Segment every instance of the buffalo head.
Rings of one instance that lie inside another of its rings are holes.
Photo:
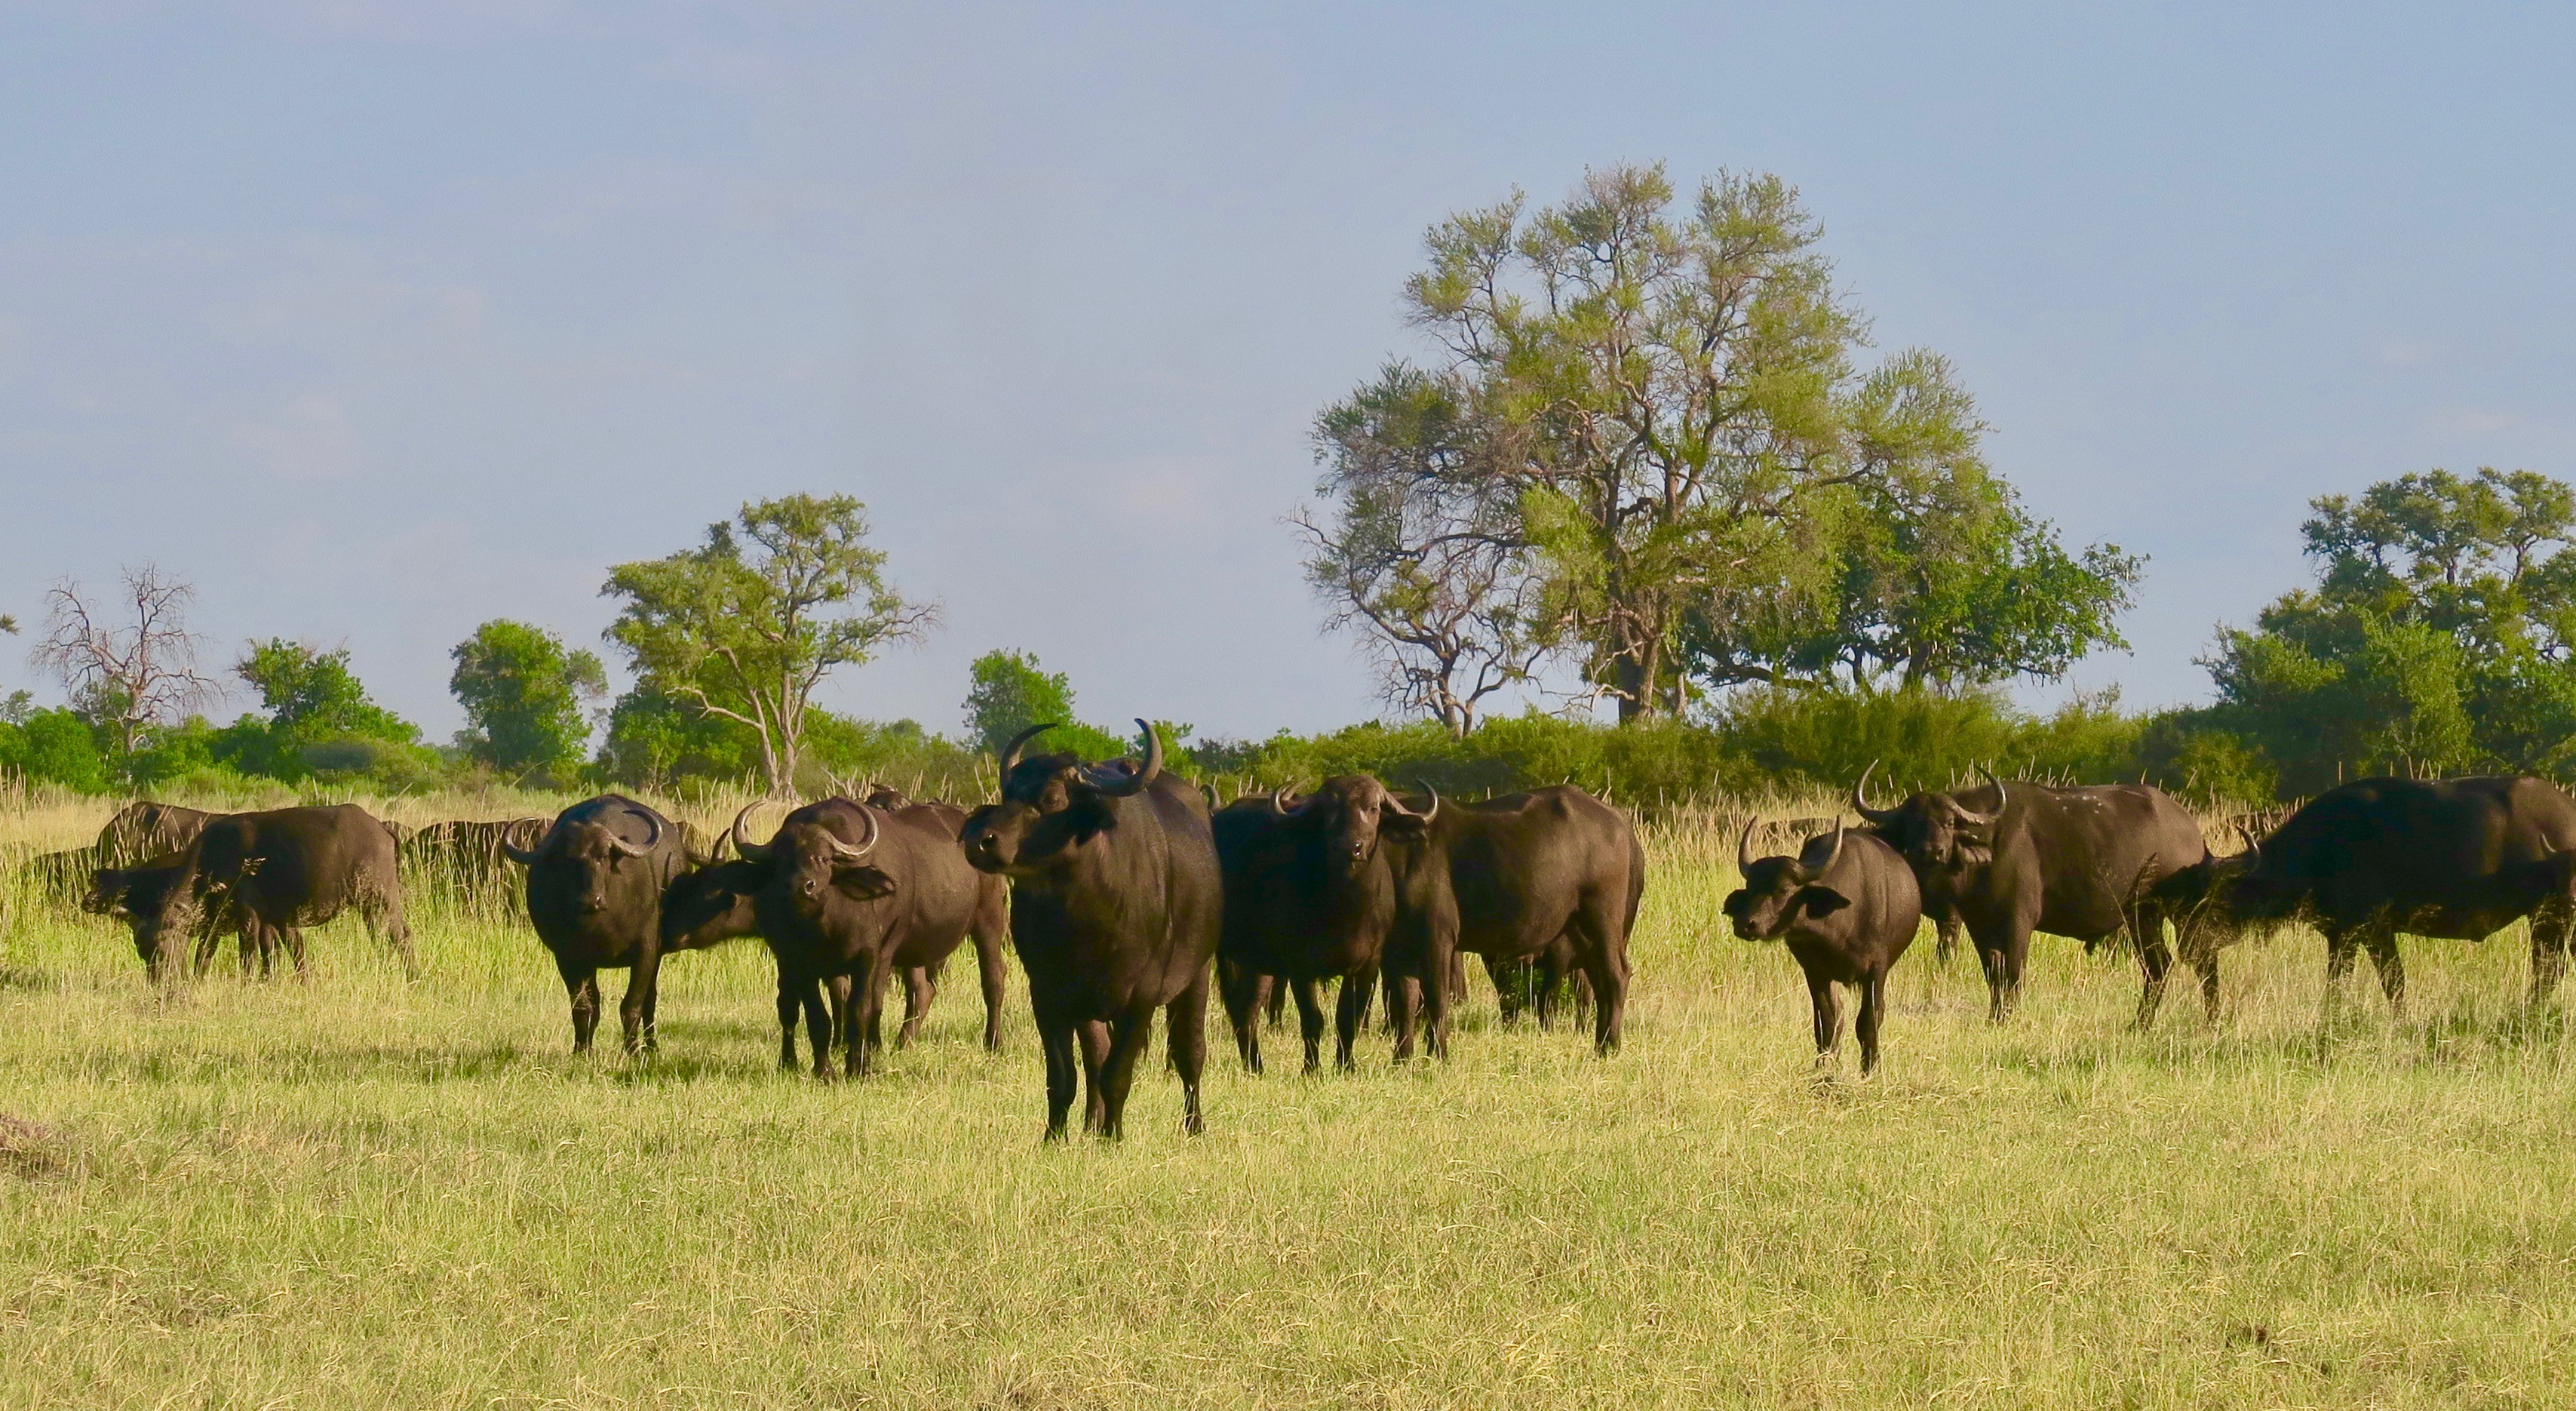
[[[1819,881],[1842,856],[1846,831],[1838,820],[1832,835],[1810,839],[1798,857],[1773,856],[1756,859],[1750,855],[1750,837],[1757,821],[1748,819],[1737,843],[1737,864],[1745,884],[1726,898],[1722,906],[1739,938],[1756,941],[1776,939],[1803,917],[1822,918],[1851,905],[1851,898]],[[1826,844],[1823,856],[1811,862],[1819,844]]]
[[[611,882],[625,868],[638,865],[662,842],[664,825],[657,815],[637,807],[630,811],[649,831],[642,844],[629,841],[595,817],[559,817],[529,850],[520,848],[505,834],[500,847],[509,860],[531,868],[549,860],[568,871],[577,880],[570,890],[575,905],[582,914],[595,914],[609,907]]]
[[[1159,738],[1147,722],[1138,719],[1145,753],[1141,765],[1122,761],[1086,763],[1070,753],[1022,757],[1024,746],[1054,723],[1034,725],[1008,743],[999,761],[1000,800],[970,813],[960,835],[969,863],[982,872],[1029,877],[1065,865],[1111,825],[1109,801],[1142,793],[1162,774],[1163,754]]]
[[[1869,830],[1900,853],[1917,871],[1956,872],[1989,862],[1992,856],[1993,826],[2002,818],[2008,795],[2004,784],[1981,767],[1980,772],[1996,790],[1997,802],[1992,812],[1972,811],[1948,793],[1916,792],[1894,808],[1880,809],[1868,804],[1866,791],[1874,760],[1852,791],[1852,806],[1868,822]]]
[[[741,832],[752,805],[737,815],[727,834],[743,861],[763,874],[758,887],[779,898],[795,915],[811,919],[836,891],[856,898],[886,895],[892,888],[889,877],[869,862],[882,834],[876,809],[836,799],[835,804],[856,810],[865,832],[857,844],[845,841],[819,818],[799,811],[765,843],[754,843]]]
[[[1287,827],[1311,830],[1320,836],[1328,860],[1345,874],[1358,871],[1375,857],[1383,831],[1419,834],[1433,823],[1441,809],[1440,796],[1426,783],[1429,804],[1417,812],[1380,781],[1369,775],[1345,775],[1328,779],[1313,793],[1299,798],[1283,790],[1271,795],[1271,808]]]

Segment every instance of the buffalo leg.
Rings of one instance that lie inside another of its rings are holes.
[[[559,962],[559,972],[568,992],[575,1054],[586,1053],[591,1049],[600,1013],[600,996],[595,969]]]
[[[1499,1019],[1504,1028],[1515,1026],[1528,1003],[1530,967],[1526,961],[1505,961],[1489,955],[1484,958],[1487,971],[1495,989]]]
[[[1286,1006],[1288,997],[1275,981],[1266,999],[1266,1021],[1269,1027],[1278,1027],[1284,1023]]]
[[[1839,1043],[1841,1025],[1838,999],[1832,981],[1820,972],[1810,971],[1806,977],[1811,999],[1813,1037],[1819,1066],[1825,1065]]]
[[[1182,1084],[1184,1101],[1183,1130],[1189,1136],[1202,1135],[1204,1126],[1201,1104],[1201,1087],[1206,1055],[1205,1027],[1209,980],[1206,969],[1202,969],[1187,988],[1165,1006],[1167,1041],[1171,1062]]]
[[[1454,928],[1434,927],[1427,961],[1420,979],[1421,1002],[1424,1013],[1425,1053],[1434,1060],[1446,1060],[1450,1017],[1450,999],[1453,989],[1462,985],[1463,965],[1462,953],[1457,949]]]
[[[1870,1076],[1878,1066],[1880,1025],[1884,1014],[1884,973],[1873,973],[1863,977],[1859,1002],[1854,1022],[1854,1032],[1861,1048],[1861,1070],[1864,1078]]]
[[[2570,905],[2564,897],[2552,897],[2536,910],[2529,921],[2531,936],[2531,981],[2528,1007],[2536,1010],[2553,1001],[2567,964],[2571,918]]]
[[[658,946],[648,938],[641,948],[630,973],[630,979],[620,1005],[623,1048],[630,1055],[656,1046],[648,1019],[651,997],[657,982],[660,953]]]
[[[398,894],[389,894],[380,890],[370,890],[360,897],[362,917],[370,933],[380,935],[400,960],[407,980],[419,980],[420,972],[412,936]]]
[[[999,927],[979,927],[973,935],[985,1012],[984,1047],[987,1052],[999,1052],[1002,1046],[1001,1035],[1002,1010],[1006,998],[1008,958],[1005,953],[1003,933]]]
[[[1320,1049],[1324,1023],[1319,982],[1312,977],[1301,977],[1289,981],[1281,987],[1293,997],[1297,1007],[1304,1059],[1303,1074],[1312,1075],[1320,1065]]]
[[[1037,1015],[1040,1040],[1045,1062],[1048,1120],[1044,1140],[1059,1141],[1065,1139],[1067,1118],[1082,1076],[1077,1066],[1075,1025],[1042,1012]]]
[[[274,927],[290,959],[298,982],[310,979],[308,952],[301,929],[293,926]],[[595,982],[593,986],[594,1004],[594,1014],[596,1011],[596,987]]]
[[[2151,941],[2141,934],[2137,948],[2143,979],[2143,989],[2132,1026],[2133,1030],[2143,1033],[2151,1029],[2166,992],[2173,956],[2160,935]]]
[[[2364,937],[2364,945],[2372,958],[2392,1015],[2402,1015],[2405,1007],[2406,980],[2393,926],[2386,924],[2372,926]]]
[[[849,1077],[864,1077],[878,1061],[883,1045],[881,1024],[886,992],[892,979],[891,948],[879,950],[867,963],[863,973],[854,979],[859,992],[855,997],[857,1026],[847,1055]]]
[[[1586,896],[1569,921],[1580,943],[1575,955],[1594,988],[1596,1053],[1605,1057],[1615,1052],[1621,1044],[1630,968],[1626,953],[1625,900],[1598,891]]]
[[[908,967],[903,972],[906,995],[905,1015],[896,1040],[897,1046],[908,1046],[916,1040],[936,997],[939,983],[935,971],[922,967]]]
[[[1392,1058],[1397,1065],[1407,1062],[1413,1057],[1422,989],[1417,977],[1409,973],[1396,975],[1391,968],[1382,975],[1386,1011],[1386,1026],[1393,1039]]]
[[[1082,1046],[1086,1092],[1086,1133],[1106,1133],[1110,1131],[1116,1110],[1111,1103],[1109,1085],[1115,1031],[1110,1021],[1086,1020],[1079,1026],[1078,1035]]]
[[[1935,960],[1945,969],[1951,964],[1958,947],[1960,933],[1963,929],[1961,920],[1955,910],[1945,906],[1933,913],[1936,932]]]
[[[1255,972],[1238,962],[1223,959],[1218,965],[1220,998],[1237,1045],[1239,1057],[1246,1071],[1256,1074],[1264,1072],[1260,1043],[1260,1017],[1262,1009],[1275,993],[1272,977]]]
[[[804,993],[782,970],[777,981],[775,1007],[780,1034],[780,1069],[793,1071],[797,1066],[796,1031],[799,1019],[804,1009]]]
[[[2330,1026],[2336,1016],[2345,982],[2353,967],[2358,949],[2358,935],[2356,931],[2338,928],[2326,931],[2326,958],[2325,991],[2323,999],[2323,1021]]]
[[[1366,1024],[1368,1011],[1378,987],[1378,966],[1369,966],[1344,977],[1337,1000],[1335,1021],[1337,1066],[1344,1070],[1355,1069],[1355,1047],[1358,1036]],[[1319,1044],[1310,1043],[1308,1071],[1313,1072],[1319,1065]],[[1319,1004],[1312,1020],[1313,1030],[1320,1039],[1321,1017]]]

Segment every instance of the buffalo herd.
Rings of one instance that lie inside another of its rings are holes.
[[[1215,989],[1244,1067],[1262,1072],[1264,1016],[1294,998],[1306,1072],[1321,1067],[1327,985],[1334,986],[1334,1060],[1347,1069],[1380,997],[1395,1059],[1446,1055],[1466,954],[1482,958],[1508,1021],[1526,1004],[1547,1028],[1570,1001],[1604,1057],[1620,1046],[1647,857],[1628,817],[1572,785],[1468,802],[1355,774],[1227,802],[1167,771],[1160,740],[1144,722],[1140,757],[1105,761],[1031,750],[1046,724],[1024,731],[1000,753],[997,800],[971,810],[875,787],[789,809],[757,840],[750,806],[712,841],[634,798],[603,794],[546,819],[441,823],[409,835],[350,804],[215,815],[142,801],[117,814],[92,847],[31,860],[36,885],[123,920],[154,978],[207,971],[225,934],[237,937],[244,972],[307,964],[302,931],[352,909],[416,976],[398,862],[431,863],[470,886],[509,888],[563,978],[576,1051],[591,1048],[602,1008],[599,970],[629,971],[618,1014],[627,1052],[651,1051],[663,957],[756,935],[775,959],[781,1066],[798,1067],[800,1026],[817,1076],[864,1076],[881,1062],[885,995],[899,978],[906,997],[898,1044],[917,1035],[949,959],[971,943],[982,987],[985,1048],[999,1050],[1009,950],[1026,974],[1045,1066],[1048,1137],[1062,1138],[1079,1093],[1085,1130],[1115,1138],[1159,1010],[1188,1132],[1200,1131],[1208,1000]],[[1743,940],[1782,942],[1807,979],[1820,1063],[1840,1046],[1839,988],[1852,991],[1863,1074],[1877,1068],[1888,975],[1927,921],[1974,944],[1996,1023],[2014,1012],[2034,931],[2134,948],[2143,980],[2135,1027],[2152,1025],[2174,964],[2188,964],[2214,1018],[2225,946],[2297,920],[2326,938],[2328,1015],[2357,952],[2369,953],[2392,1009],[2405,1001],[2397,934],[2475,940],[2528,920],[2532,1005],[2553,999],[2576,927],[2576,800],[2540,778],[2361,779],[2242,832],[2243,850],[2220,857],[2176,800],[2148,786],[2066,787],[2000,779],[1873,804],[1870,767],[1850,792],[1858,819],[1747,820],[1736,836],[1737,888],[1721,910]],[[1757,856],[1756,832],[1787,850]]]

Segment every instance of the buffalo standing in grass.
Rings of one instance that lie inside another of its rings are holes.
[[[1835,985],[1858,990],[1859,1003],[1853,1026],[1862,1050],[1862,1073],[1867,1077],[1878,1065],[1880,1024],[1885,1011],[1885,977],[1915,938],[1922,916],[1919,890],[1908,862],[1875,836],[1847,831],[1838,820],[1831,834],[1807,840],[1798,856],[1751,857],[1751,823],[1738,838],[1737,865],[1745,884],[1722,903],[1737,935],[1751,941],[1783,940],[1803,970],[1810,994],[1816,1049],[1821,1060],[1839,1045],[1842,1024]]]
[[[2576,904],[2576,803],[2548,781],[2526,776],[2489,776],[2440,781],[2380,777],[2349,782],[2319,795],[2239,857],[2207,859],[2164,882],[2159,897],[2181,919],[2186,951],[2206,958],[2208,982],[2214,991],[2217,949],[2240,930],[2306,919],[2326,936],[2328,1016],[2359,951],[2370,953],[2392,1011],[2403,1010],[2405,980],[2396,934],[2477,941],[2528,917],[2531,942],[2530,1005],[2540,1007],[2554,996],[2565,968]]]
[[[1364,1023],[1397,914],[1394,873],[1378,839],[1381,811],[1407,812],[1403,802],[1368,775],[1329,778],[1312,794],[1292,802],[1282,793],[1243,799],[1216,813],[1211,823],[1224,877],[1224,915],[1219,954],[1222,996],[1245,1066],[1261,1072],[1260,1011],[1274,984],[1283,982],[1298,1002],[1307,1072],[1319,1067],[1323,1021],[1318,985],[1326,979],[1341,979],[1336,1018],[1337,1062],[1350,1068],[1356,1035]]]
[[[747,806],[727,834],[741,859],[702,867],[675,882],[665,900],[664,935],[703,944],[728,935],[761,934],[778,962],[782,1066],[795,1066],[794,1028],[800,1011],[807,1020],[817,1076],[829,1076],[829,1053],[841,1045],[850,1077],[863,1076],[882,1047],[880,1019],[886,983],[895,973],[903,976],[908,1004],[897,1042],[914,1040],[936,996],[938,971],[965,939],[975,940],[986,1008],[985,1046],[997,1051],[1005,977],[1006,883],[971,869],[957,844],[962,811],[943,804],[915,804],[889,811],[835,797],[793,810],[767,843],[754,843],[741,833]],[[827,986],[831,1003],[826,1013],[820,999]]]
[[[80,907],[89,913],[116,917],[128,925],[139,956],[151,967],[158,949],[162,913],[181,874],[181,858],[174,853],[126,867],[93,869]],[[256,957],[258,975],[264,979],[272,977],[276,939],[225,896],[217,894],[195,909],[196,954],[192,974],[201,979],[210,967],[220,934],[227,928],[237,931],[243,975],[250,978]],[[85,848],[77,854],[86,860],[96,854]]]
[[[97,866],[104,868],[127,868],[178,852],[189,845],[210,820],[222,815],[148,800],[138,800],[127,805],[102,826],[96,841]]]
[[[292,808],[219,816],[208,822],[174,858],[175,869],[154,922],[138,932],[138,947],[157,976],[164,972],[173,941],[192,933],[207,937],[225,909],[230,908],[266,949],[272,938],[283,943],[300,975],[307,969],[302,927],[326,923],[354,904],[371,932],[382,937],[401,960],[407,976],[417,978],[418,967],[404,913],[393,838],[380,821],[355,805]]]
[[[1422,975],[1449,976],[1461,950],[1506,963],[1545,957],[1559,944],[1593,990],[1595,1049],[1606,1056],[1619,1045],[1630,970],[1628,943],[1646,880],[1644,851],[1627,819],[1576,786],[1562,785],[1470,804],[1445,802],[1430,789],[1426,808],[1382,810],[1374,821],[1393,843],[1400,921],[1398,935],[1408,977],[1390,995],[1399,1061],[1410,1055],[1417,1002],[1426,1003],[1432,1053],[1446,1056],[1449,986],[1419,984]]]
[[[1160,738],[1142,720],[1145,752],[1142,764],[1086,763],[1070,753],[1021,757],[1027,743],[1051,724],[1032,727],[1012,740],[1000,759],[1000,801],[971,813],[962,834],[967,858],[977,869],[1012,879],[1011,935],[1030,982],[1032,1008],[1045,1047],[1050,1139],[1062,1137],[1077,1085],[1076,1048],[1087,1096],[1085,1128],[1113,1138],[1121,1134],[1124,1107],[1158,1007],[1166,1013],[1170,1062],[1184,1086],[1184,1130],[1199,1133],[1208,980],[1222,921],[1222,879],[1206,802],[1197,788],[1164,774]]]
[[[629,968],[630,979],[620,1005],[624,1050],[653,1049],[659,966],[667,950],[690,948],[683,942],[665,945],[660,921],[664,890],[691,865],[681,827],[640,802],[614,794],[587,799],[562,811],[529,849],[504,840],[504,855],[527,869],[526,904],[531,923],[555,960],[569,998],[575,1053],[591,1049],[602,1007],[596,972],[604,968]]]
[[[1873,835],[1895,848],[1913,868],[1924,908],[1937,915],[1944,906],[1957,912],[1978,950],[1990,989],[1990,1019],[2002,1021],[2017,1002],[2032,932],[2039,930],[2095,944],[2124,932],[2135,938],[2145,982],[2136,1022],[2149,1024],[2163,996],[2173,956],[2163,933],[2166,908],[2154,891],[2164,879],[2207,858],[2197,823],[2167,794],[2148,786],[2054,787],[1993,779],[1980,788],[1948,793],[1917,792],[1895,808],[1872,808],[1865,793],[1874,764],[1854,787],[1852,801]],[[2214,970],[2203,976],[2214,1013]]]

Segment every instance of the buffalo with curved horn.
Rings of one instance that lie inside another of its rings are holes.
[[[1053,724],[1038,724],[1012,738],[1000,756],[999,801],[971,813],[961,834],[966,857],[977,870],[1012,880],[1011,928],[1045,1049],[1049,1139],[1062,1138],[1078,1082],[1088,1089],[1084,1126],[1113,1139],[1121,1134],[1126,1101],[1157,1010],[1166,1016],[1170,1062],[1184,1086],[1184,1131],[1199,1132],[1206,1001],[1222,915],[1221,873],[1206,800],[1197,788],[1165,772],[1161,738],[1141,719],[1142,763],[1086,762],[1071,753],[1025,755],[1028,744]]]
[[[2086,941],[2088,949],[2123,934],[2134,940],[2145,979],[2137,1023],[2148,1024],[2161,1002],[2175,955],[2164,934],[2169,910],[2156,894],[2158,883],[2208,856],[2196,821],[2165,792],[2143,784],[2060,788],[2020,781],[2008,786],[1981,765],[1984,787],[1948,792],[1917,792],[1893,808],[1874,808],[1866,795],[1875,760],[1853,788],[1852,801],[1871,834],[1895,848],[1913,869],[1924,911],[1955,910],[1977,948],[1990,990],[1990,1020],[2002,1021],[2016,1004],[2034,930]]]
[[[531,847],[522,848],[506,834],[499,843],[504,857],[527,868],[526,901],[530,921],[553,956],[569,997],[576,1053],[591,1049],[602,1006],[596,973],[601,969],[629,968],[631,977],[619,1007],[624,1047],[629,1054],[656,1046],[655,1019],[659,966],[667,950],[659,928],[664,890],[691,864],[682,828],[645,804],[611,793],[563,809]]]
[[[739,812],[725,833],[740,859],[698,869],[675,883],[665,904],[664,935],[693,938],[759,934],[777,963],[781,1066],[795,1067],[797,1018],[804,1017],[817,1077],[829,1077],[835,1047],[844,1054],[843,1072],[854,1079],[871,1071],[884,1047],[881,1018],[888,980],[901,974],[907,1009],[896,1042],[915,1040],[936,996],[938,976],[949,956],[971,936],[984,980],[986,1048],[998,1050],[1007,892],[998,881],[968,868],[956,842],[963,813],[948,805],[912,804],[890,811],[837,796],[792,810],[767,842],[754,842],[743,830],[754,803]]]
[[[1722,905],[1739,937],[1754,941],[1783,940],[1803,971],[1810,991],[1814,1039],[1820,1062],[1828,1060],[1840,1043],[1841,1019],[1835,988],[1839,984],[1860,994],[1854,1029],[1861,1045],[1863,1076],[1877,1068],[1886,976],[1910,944],[1920,924],[1920,894],[1911,868],[1894,850],[1868,832],[1848,832],[1838,818],[1832,835],[1809,838],[1797,856],[1753,857],[1749,840],[1758,821],[1748,819],[1737,843],[1737,865],[1745,882]]]

